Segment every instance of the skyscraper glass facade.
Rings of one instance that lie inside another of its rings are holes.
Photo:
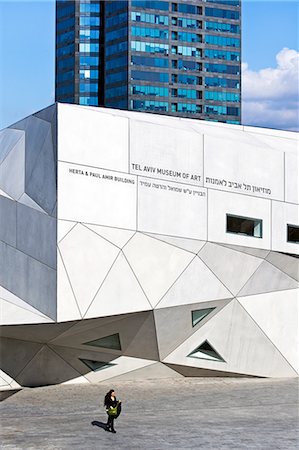
[[[240,123],[241,6],[239,0],[200,1],[196,0],[172,1],[131,0],[127,1],[90,1],[82,0],[74,2],[58,0],[57,5],[57,47],[56,100],[88,105],[101,105],[123,109],[147,111],[233,123]]]

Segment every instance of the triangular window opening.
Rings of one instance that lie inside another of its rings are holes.
[[[202,320],[216,308],[214,307],[210,308],[209,308],[197,310],[192,311],[192,327],[196,326],[201,320]]]
[[[213,361],[225,362],[225,361],[219,354],[211,345],[206,339],[205,341],[188,355],[188,357],[192,357],[195,358],[208,360]]]
[[[90,360],[79,358],[81,362],[85,364],[87,367],[93,371],[97,371],[105,369],[116,365],[117,364],[107,363],[108,362]]]
[[[111,335],[107,336],[94,340],[85,343],[82,345],[87,345],[92,346],[106,348],[116,350],[121,350],[121,346],[119,333],[118,333]]]

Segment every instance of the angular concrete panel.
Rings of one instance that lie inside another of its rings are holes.
[[[25,193],[23,193],[19,199],[18,202],[24,205],[34,209],[44,214],[47,214],[45,210],[44,210],[33,200]]]
[[[291,256],[276,252],[270,252],[268,256],[266,258],[267,261],[272,264],[280,270],[291,277],[298,281],[299,281],[299,259],[294,256]]]
[[[262,262],[262,260],[258,258],[222,247],[208,242],[205,247],[200,251],[199,256],[210,269],[233,294],[236,295],[254,273]]]
[[[10,129],[9,128],[1,130],[0,131],[0,166],[4,160],[10,152],[16,145],[20,139],[24,136],[24,131]]]
[[[15,304],[5,301],[0,298],[0,325],[9,325],[13,324],[13,325],[29,323],[40,323],[47,322],[45,323],[53,322],[53,320],[44,316],[44,315],[39,314],[39,311],[35,310],[35,312],[29,310],[21,307]]]
[[[5,338],[6,337],[0,337],[1,361],[1,367],[4,372],[14,379],[16,379],[17,376],[26,366],[34,357],[37,353],[42,347],[42,344],[38,343],[21,340]]]
[[[165,358],[163,362],[173,364],[190,366],[191,365],[198,368],[225,371],[255,376],[276,377],[296,377],[296,372],[269,339],[240,305],[237,300],[233,300],[224,308],[201,327],[196,332],[171,354]],[[207,339],[212,346],[223,358],[226,362],[210,361],[201,359],[191,358],[187,356],[200,344]]]
[[[40,351],[35,356],[27,365],[16,378],[17,382],[24,386],[32,387],[52,384],[56,384],[79,377],[81,375],[60,356],[47,346],[45,344]]]
[[[101,285],[107,275],[119,252],[119,249],[82,225],[78,225],[60,242],[59,246],[68,276],[76,297],[80,311],[83,317]]]
[[[201,248],[205,245],[206,241],[201,241],[192,239],[188,239],[172,237],[168,236],[155,234],[145,233],[146,234],[157,239],[167,243],[175,246],[184,250],[189,251],[192,253],[197,254]]]
[[[185,270],[162,298],[160,302],[156,306],[156,308],[162,308],[201,302],[220,299],[231,298],[232,294],[224,285],[198,257],[196,257]]]
[[[57,222],[57,242],[59,243],[74,227],[78,222],[59,220]]]
[[[131,312],[147,310],[151,309],[151,305],[147,299],[142,289],[123,254],[120,254],[109,272],[100,289],[87,311],[84,318],[98,317],[117,314],[121,314]]]
[[[238,298],[239,302],[268,337],[297,372],[299,373],[299,360],[298,351],[299,345],[298,322],[299,316],[298,291],[293,289],[288,291],[272,292],[268,294],[264,294]]]
[[[17,248],[26,254],[34,258],[52,268],[56,270],[56,251],[57,233],[56,229],[57,225],[55,219],[34,209],[18,203],[17,208]],[[27,233],[29,229],[31,233]]]
[[[3,161],[0,166],[0,188],[10,196],[16,200],[24,193],[25,187],[25,136],[22,136],[18,141],[14,147],[6,157]]]
[[[117,247],[121,249],[131,238],[134,235],[135,231],[133,231],[122,229],[107,227],[96,225],[84,224],[85,226],[113,244],[117,246]]]
[[[57,269],[57,321],[60,322],[74,320],[79,320],[83,318],[81,314],[69,279],[62,260],[59,251],[57,257],[58,264]]]
[[[0,240],[6,243],[11,246],[16,247],[16,202],[0,195]]]
[[[195,256],[190,253],[158,240],[141,234],[136,234],[126,246],[124,252],[132,268],[152,305],[155,306],[161,298],[179,276]]]
[[[220,300],[186,305],[182,305],[174,307],[155,309],[154,314],[157,339],[159,349],[160,359],[163,360],[167,355],[173,351],[187,339],[216,314],[226,305],[232,300],[227,299],[225,300]],[[199,323],[192,327],[192,311],[202,309],[204,308],[215,308],[212,312]]]
[[[26,255],[22,252],[0,242],[0,285],[13,293],[50,318],[56,319],[56,271],[53,269]]]
[[[238,296],[245,296],[255,294],[265,293],[273,291],[277,291],[289,289],[293,289],[298,287],[298,282],[281,271],[265,260],[259,267],[254,274],[248,281],[238,294]]]
[[[25,191],[39,206],[50,215],[55,205],[57,196],[56,187],[56,161],[54,161],[54,157],[52,139],[52,133],[50,128],[49,130],[42,147],[31,169],[31,171],[26,174]]]

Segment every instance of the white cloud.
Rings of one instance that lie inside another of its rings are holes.
[[[266,68],[256,72],[249,69],[247,62],[242,64],[242,123],[248,125],[253,125],[288,130],[299,131],[299,87],[298,80],[299,58],[299,52],[284,47],[276,56],[277,68]]]

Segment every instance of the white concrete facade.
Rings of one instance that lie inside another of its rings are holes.
[[[147,114],[63,104],[47,108],[1,132],[0,172],[1,238],[3,268],[0,283],[2,339],[8,349],[3,359],[2,370],[13,381],[23,386],[68,382],[93,382],[120,377],[168,376],[207,375],[282,377],[298,376],[298,295],[298,243],[287,241],[287,225],[298,227],[298,137],[296,133]],[[227,231],[227,214],[261,221],[262,233],[260,237]],[[16,368],[8,353],[14,351],[22,353],[22,361]],[[191,319],[196,315],[201,319],[197,322]]]

